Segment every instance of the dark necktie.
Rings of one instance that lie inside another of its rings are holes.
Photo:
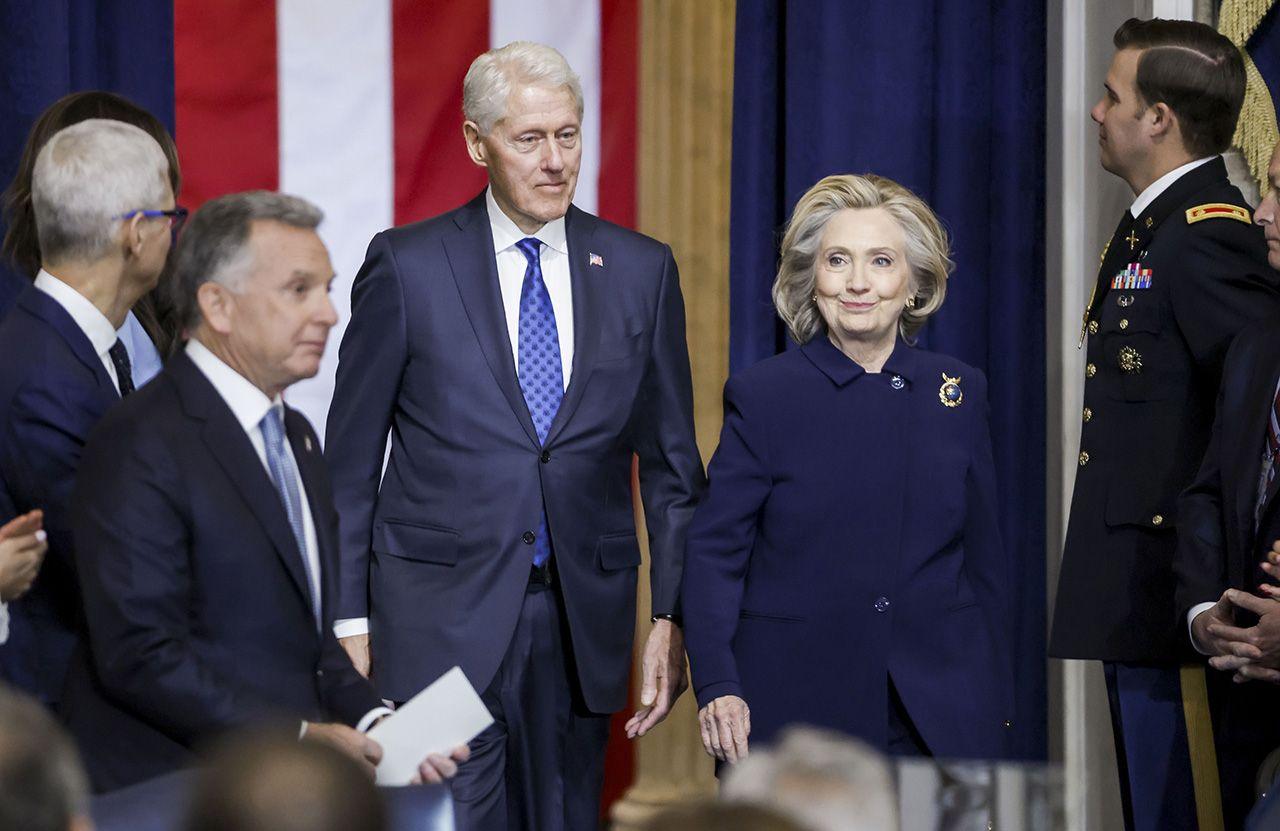
[[[520,298],[518,336],[518,372],[520,386],[540,443],[545,444],[550,428],[563,397],[563,372],[555,313],[544,281],[540,263],[540,241],[535,238],[525,238],[516,245],[528,262]],[[534,544],[533,565],[543,566],[552,555],[544,507]]]
[[[109,354],[116,371],[119,390],[122,398],[136,390],[131,375],[131,363],[125,347],[121,340],[117,339],[114,344],[109,350]]]

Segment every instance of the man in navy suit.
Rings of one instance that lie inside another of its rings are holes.
[[[169,224],[175,212],[168,165],[160,145],[140,128],[114,121],[91,119],[57,132],[39,153],[33,177],[33,202],[44,265],[32,285],[22,292],[0,326],[0,474],[0,523],[35,509],[43,509],[50,551],[31,592],[13,605],[10,639],[0,651],[0,676],[53,705],[57,704],[80,619],[68,518],[69,496],[86,436],[110,406],[134,389],[129,358],[117,334],[134,302],[157,284],[171,244]]]
[[[464,80],[464,133],[471,158],[488,172],[489,188],[459,210],[375,236],[352,291],[353,316],[342,345],[326,445],[343,532],[339,633],[358,667],[369,669],[384,698],[404,700],[458,663],[495,715],[495,725],[480,736],[453,786],[460,828],[597,828],[608,714],[625,707],[634,633],[637,567],[642,562],[631,505],[632,457],[636,455],[651,549],[653,625],[644,648],[641,708],[626,726],[630,736],[642,734],[663,718],[686,684],[678,605],[686,527],[705,482],[695,439],[683,305],[674,258],[666,245],[595,218],[571,205],[581,159],[582,95],[577,77],[557,51],[541,45],[517,42],[477,57]],[[382,459],[389,431],[392,449],[384,476]]]
[[[1196,479],[1179,500],[1182,523],[1174,564],[1178,579],[1177,606],[1182,625],[1196,650],[1208,656],[1212,668],[1233,674],[1236,681],[1264,681],[1239,688],[1214,711],[1219,767],[1223,769],[1224,802],[1235,803],[1237,819],[1243,816],[1256,797],[1253,787],[1265,756],[1280,744],[1280,728],[1274,716],[1280,701],[1280,631],[1280,589],[1271,578],[1280,577],[1280,498],[1280,349],[1280,320],[1273,315],[1242,331],[1227,354],[1210,443]],[[1270,190],[1255,212],[1255,222],[1264,229],[1269,264],[1280,271],[1280,233],[1276,187],[1280,187],[1280,149],[1278,145],[1269,168]]]
[[[291,383],[315,374],[336,315],[328,294],[334,271],[316,229],[322,213],[309,202],[282,194],[253,192],[214,199],[197,213],[178,250],[174,280],[183,327],[193,338],[156,379],[107,415],[88,440],[74,492],[73,528],[90,650],[78,652],[68,679],[64,710],[96,789],[111,790],[166,773],[191,761],[193,749],[231,727],[251,722],[279,722],[341,748],[371,770],[382,750],[362,733],[387,711],[371,686],[357,673],[331,632],[337,557],[337,523],[318,439],[304,417],[284,405],[281,394]],[[435,782],[455,771],[453,761],[435,756],[423,764],[420,775]]]

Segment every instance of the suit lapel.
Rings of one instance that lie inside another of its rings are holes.
[[[602,262],[609,262],[613,259],[605,256],[606,252],[593,248],[596,224],[596,218],[572,206],[566,218],[566,234],[574,309],[574,357],[569,386],[548,432],[547,445],[553,441],[573,414],[581,400],[594,366],[600,334],[599,312],[603,282],[607,274],[603,265],[591,265],[589,259],[592,254],[599,254]]]
[[[507,330],[490,227],[483,193],[455,215],[457,231],[445,238],[445,249],[462,302],[492,374],[530,440],[537,446],[537,435],[517,379],[510,340]]]
[[[280,497],[245,431],[209,381],[182,351],[170,361],[187,416],[203,423],[200,435],[209,452],[233,483],[237,491],[268,537],[299,592],[310,607],[310,595],[301,558]]]
[[[1267,427],[1274,401],[1280,369],[1275,360],[1265,358],[1276,355],[1274,338],[1263,353],[1264,357],[1256,362],[1251,374],[1245,402],[1248,408],[1247,423],[1241,425],[1244,440],[1239,443],[1237,460],[1231,477],[1237,490],[1236,505],[1237,517],[1243,537],[1241,549],[1247,558],[1251,558],[1256,540],[1255,509],[1263,455],[1266,448]],[[1276,498],[1273,492],[1257,513],[1262,518],[1272,508]]]
[[[29,312],[44,321],[57,333],[76,357],[94,374],[100,393],[112,401],[120,399],[119,389],[111,380],[102,361],[95,352],[87,336],[67,311],[54,299],[32,285],[22,291],[16,302]]]

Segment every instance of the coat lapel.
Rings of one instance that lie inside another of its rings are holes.
[[[1275,360],[1262,357],[1252,368],[1246,392],[1247,422],[1240,425],[1244,441],[1239,442],[1235,463],[1230,471],[1223,471],[1224,480],[1229,478],[1236,489],[1235,508],[1241,534],[1241,550],[1248,559],[1252,557],[1256,540],[1255,507],[1263,453],[1266,448],[1267,427],[1274,400],[1280,368]],[[1274,493],[1257,515],[1264,516],[1275,501]],[[1267,357],[1275,355],[1275,338],[1264,353]]]
[[[301,558],[279,495],[243,428],[209,381],[182,351],[171,360],[175,381],[178,386],[186,415],[194,421],[204,422],[199,435],[210,453],[234,484],[237,491],[268,537],[295,585],[310,609],[310,595]]]
[[[466,312],[492,374],[530,440],[537,446],[537,435],[519,386],[504,314],[492,236],[483,193],[455,215],[456,232],[445,238],[446,254]]]
[[[594,367],[600,335],[600,314],[601,295],[608,273],[602,265],[591,266],[589,259],[592,254],[600,255],[601,261],[607,263],[613,260],[607,252],[593,248],[596,226],[596,218],[572,206],[566,218],[566,234],[574,309],[574,359],[569,385],[548,433],[547,445],[554,441],[580,403]]]
[[[26,310],[47,323],[63,340],[75,355],[95,376],[99,392],[113,402],[120,399],[119,390],[111,380],[88,338],[68,312],[54,299],[32,285],[22,291],[16,302]]]

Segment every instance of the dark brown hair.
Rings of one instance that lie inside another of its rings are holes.
[[[143,130],[158,142],[169,164],[170,181],[175,198],[180,190],[181,176],[175,143],[163,124],[150,112],[121,96],[106,91],[93,90],[68,94],[50,105],[33,124],[24,147],[16,174],[2,196],[4,217],[7,228],[0,251],[21,275],[33,279],[41,266],[41,252],[38,240],[31,193],[33,172],[39,152],[51,137],[64,128],[89,119],[100,118],[128,123]],[[164,295],[157,289],[140,299],[132,309],[162,356],[166,356],[175,342],[176,331]]]
[[[1226,37],[1205,24],[1192,21],[1130,18],[1118,28],[1113,39],[1116,49],[1141,49],[1136,75],[1137,92],[1148,106],[1164,102],[1177,118],[1186,151],[1197,158],[1223,153],[1229,147],[1239,116],[1245,94],[1245,72],[1243,58],[1238,48]]]

